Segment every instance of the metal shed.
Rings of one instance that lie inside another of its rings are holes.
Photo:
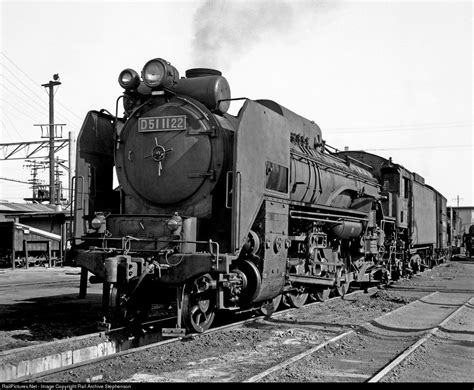
[[[26,266],[44,264],[51,266],[62,264],[65,253],[67,237],[66,233],[69,216],[68,212],[59,209],[53,205],[33,204],[24,204],[4,202],[0,204],[0,261],[3,266]]]

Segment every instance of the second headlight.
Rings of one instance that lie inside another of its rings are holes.
[[[135,70],[131,69],[125,69],[120,73],[118,81],[119,81],[120,86],[126,90],[136,89],[139,86],[140,82],[140,78],[138,74]]]

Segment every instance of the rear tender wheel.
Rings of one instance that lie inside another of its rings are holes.
[[[204,277],[200,277],[193,282],[188,282],[185,287],[183,300],[182,303],[182,320],[187,329],[201,334],[210,328],[214,320],[216,311],[215,300],[215,291],[213,290],[207,289],[203,291],[199,288],[200,283],[205,282]]]
[[[282,298],[282,294],[280,294],[274,298],[260,308],[261,313],[266,316],[269,316],[275,312],[278,308],[281,302]]]
[[[302,291],[302,287],[301,289],[297,289],[292,291],[285,294],[285,300],[288,305],[294,308],[299,308],[303,306],[306,302],[308,298],[308,293]]]

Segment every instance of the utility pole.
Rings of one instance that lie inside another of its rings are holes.
[[[42,84],[42,86],[49,89],[48,94],[49,92],[49,186],[50,204],[56,204],[55,193],[55,172],[54,145],[55,135],[54,112],[54,86],[60,85],[59,78],[59,74],[54,74],[53,77],[54,81],[50,81],[46,84]]]
[[[39,162],[36,160],[25,160],[28,164],[23,167],[30,168],[32,177],[29,181],[32,185],[32,198],[24,198],[24,200],[42,203],[44,201],[49,200],[49,195],[47,198],[43,195],[46,194],[45,187],[38,178],[38,170],[45,169],[46,162]]]
[[[66,161],[67,160],[61,160],[57,157],[56,156],[55,173],[55,180],[56,196],[56,200],[57,200],[56,204],[60,204],[64,199],[63,200],[62,187],[62,183],[59,177],[63,175],[63,173],[59,169],[60,164],[62,167]]]
[[[460,198],[458,194],[456,198],[457,202],[457,207],[459,207],[459,201],[463,199],[464,198]]]

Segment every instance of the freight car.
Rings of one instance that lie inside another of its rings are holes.
[[[331,291],[344,296],[351,284],[363,287],[387,281],[403,267],[396,252],[397,224],[405,229],[398,232],[407,236],[408,219],[384,216],[382,187],[373,171],[359,162],[333,154],[325,143],[318,125],[273,101],[244,99],[237,116],[227,113],[232,99],[228,82],[219,71],[205,68],[189,69],[181,79],[178,70],[164,59],[156,58],[145,64],[140,75],[129,67],[119,74],[119,83],[125,92],[117,99],[115,116],[102,110],[87,113],[77,141],[76,175],[73,181],[74,203],[74,229],[72,243],[76,264],[83,268],[81,286],[90,271],[92,280],[103,284],[103,323],[108,326],[114,317],[133,323],[142,319],[153,305],[176,308],[177,327],[163,330],[167,333],[204,332],[211,326],[217,313],[257,310],[270,315],[280,303],[299,308],[309,299],[325,300]],[[123,103],[123,115],[118,115],[120,99]],[[114,171],[120,185],[114,188]]]
[[[472,257],[474,253],[473,247],[474,245],[474,225],[470,225],[472,226],[469,226],[468,232],[464,233],[463,239],[465,248],[465,253],[467,257]]]
[[[427,188],[432,190],[435,203],[436,223],[435,225],[436,229],[436,239],[429,242],[430,246],[430,252],[424,256],[427,260],[427,265],[431,267],[445,261],[449,260],[452,255],[448,240],[448,223],[447,200],[439,191],[428,185],[426,185]]]
[[[381,201],[385,217],[393,217],[395,224],[392,255],[396,258],[395,262],[400,275],[410,275],[448,259],[450,255],[448,243],[448,222],[446,198],[432,187],[426,184],[423,177],[416,173],[408,170],[401,165],[393,162],[391,158],[387,159],[364,151],[340,151],[337,155],[342,158],[348,158],[371,171],[381,184],[384,197]]]
[[[452,207],[447,207],[448,219],[448,241],[450,250],[452,255],[456,255],[461,254],[461,249],[463,246],[463,237],[462,228],[463,224],[462,219],[457,211]]]

